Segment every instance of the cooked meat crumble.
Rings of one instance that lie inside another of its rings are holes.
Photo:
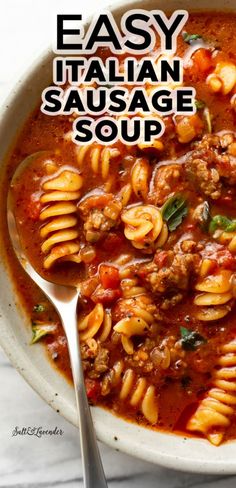
[[[221,197],[224,186],[228,187],[236,184],[236,139],[234,133],[227,133],[221,136],[219,135],[205,135],[200,142],[196,144],[196,148],[189,156],[185,164],[186,175],[198,188],[204,195],[214,200],[217,200]]]

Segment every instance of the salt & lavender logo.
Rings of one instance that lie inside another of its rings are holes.
[[[62,436],[65,432],[57,427],[56,427],[52,429],[45,429],[41,426],[35,426],[21,427],[15,426],[12,432],[12,437],[21,436],[34,436],[38,438],[41,438],[45,436]]]

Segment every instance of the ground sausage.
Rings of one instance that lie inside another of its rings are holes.
[[[93,195],[84,200],[79,206],[80,215],[84,221],[84,228],[86,240],[91,243],[97,242],[102,238],[106,236],[107,232],[118,225],[120,221],[119,217],[122,209],[121,203],[114,198],[112,194],[103,194],[99,195]]]
[[[141,265],[138,274],[143,280],[146,286],[157,296],[162,296],[163,300],[162,304],[162,308],[168,308],[175,305],[182,300],[184,293],[188,290],[191,285],[192,280],[196,277],[199,269],[201,259],[198,253],[186,252],[180,252],[176,254],[171,250],[167,251],[168,255],[167,261],[164,266],[158,266],[158,259],[154,259],[151,263]],[[188,248],[187,244],[181,247],[187,250]],[[191,245],[189,248],[193,245],[191,240]]]
[[[186,161],[185,168],[187,178],[193,182],[204,195],[213,199],[213,200],[217,200],[221,197],[224,186],[231,186],[236,184],[236,136],[231,133],[227,133],[221,136],[217,135],[205,135],[200,142],[196,144],[195,150],[191,152]]]
[[[170,196],[175,193],[177,186],[180,192],[183,187],[183,168],[178,164],[174,164],[166,166],[162,166],[156,170],[153,181],[153,186],[148,196],[149,202],[155,205],[162,205],[166,200]]]

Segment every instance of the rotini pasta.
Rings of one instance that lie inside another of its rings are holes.
[[[108,178],[110,166],[111,161],[118,158],[120,155],[120,151],[115,147],[106,147],[96,144],[81,146],[77,149],[77,157],[79,168],[86,160],[91,166],[92,171],[96,174],[100,174],[105,181]]]
[[[43,206],[39,219],[43,222],[40,232],[40,236],[43,240],[41,247],[43,253],[46,255],[44,259],[44,267],[48,270],[57,260],[66,260],[80,263],[81,259],[79,253],[80,248],[78,240],[79,233],[76,227],[78,220],[76,214],[77,210],[76,203],[80,196],[80,191],[83,181],[81,176],[74,171],[63,169],[53,177],[44,181],[42,187],[43,193],[40,199]]]
[[[123,274],[124,279],[122,279],[121,284],[122,294],[124,298],[129,298],[136,297],[139,295],[146,294],[146,290],[145,287],[139,285],[138,280],[137,278],[133,278],[129,277],[130,275],[130,270],[129,273],[127,277],[124,276],[124,273],[120,273],[122,277]]]
[[[121,319],[114,327],[115,331],[121,334],[121,339],[124,350],[129,354],[133,354],[134,348],[131,338],[136,335],[137,336],[141,336],[145,335],[148,330],[148,324],[145,320],[138,316],[133,316],[133,317]],[[138,310],[136,309],[134,313]]]
[[[122,379],[122,383],[119,396],[121,400],[128,400],[131,406],[136,408],[138,407],[146,419],[152,424],[156,424],[158,419],[158,407],[155,389],[153,385],[148,385],[147,379],[143,377],[137,378],[133,370],[131,369],[126,370]]]
[[[232,310],[232,299],[233,297],[231,280],[232,276],[232,272],[228,270],[222,270],[214,274],[207,276],[198,282],[194,288],[202,293],[195,296],[194,300],[194,304],[198,306],[199,310],[196,312],[196,316],[199,320],[208,321],[218,320],[224,317]]]
[[[132,270],[129,266],[120,272],[120,276],[124,279],[121,280],[122,297],[120,304],[123,308],[129,310],[129,317],[123,318],[117,322],[113,329],[117,333],[121,334],[121,340],[123,347],[127,354],[134,354],[134,348],[132,340],[132,336],[142,336],[147,334],[149,330],[149,326],[155,322],[154,314],[156,310],[155,304],[153,302],[151,297],[147,293],[145,288],[139,285],[138,279],[132,276]]]
[[[224,95],[228,94],[232,91],[235,86],[236,82],[236,67],[234,63],[228,61],[224,62],[220,61],[216,66],[214,72],[210,74],[207,78],[207,82],[211,89],[215,93],[220,92]]]
[[[120,201],[122,208],[126,207],[129,202],[130,198],[131,198],[132,190],[131,184],[127,183],[129,184],[127,184],[121,188],[120,192],[117,195],[117,199]]]
[[[222,441],[226,430],[230,424],[230,418],[235,413],[236,405],[236,341],[234,340],[221,347],[219,358],[216,363],[217,368],[214,373],[212,380],[212,387],[205,398],[201,401],[199,406],[187,424],[187,429],[191,431],[200,431],[209,439],[212,444],[219,445]]]
[[[83,342],[89,339],[96,337],[100,342],[104,342],[108,337],[111,331],[112,327],[112,320],[110,312],[108,310],[104,310],[103,304],[96,304],[92,311],[83,318],[78,320],[78,329],[80,334],[80,338],[81,342]]]
[[[104,379],[104,394],[107,387],[107,380],[110,384],[110,389],[119,388],[119,399],[123,402],[128,402],[130,406],[140,411],[148,422],[154,425],[158,422],[158,402],[155,387],[149,384],[148,380],[144,377],[138,377],[132,369],[125,369],[124,361],[121,360],[114,363],[112,370],[108,373]]]
[[[144,201],[146,198],[148,193],[149,185],[149,176],[150,170],[149,166],[148,161],[142,158],[138,158],[132,168],[131,175],[131,179],[132,187],[133,191],[138,198],[142,198]]]
[[[124,233],[126,238],[131,241],[132,245],[136,248],[148,253],[152,252],[157,248],[163,246],[168,237],[168,230],[166,225],[162,219],[161,212],[155,207],[151,205],[135,205],[123,211],[121,218],[125,225]]]
[[[151,295],[147,291],[145,287],[140,285],[139,280],[135,275],[135,272],[132,266],[128,265],[123,267],[119,272],[121,280],[120,287],[121,285],[122,295],[123,299],[131,299],[135,298],[135,305],[132,309],[137,312],[137,307],[138,307],[140,315],[147,323],[151,323],[155,320],[153,315],[148,315],[149,310],[152,312],[157,309],[153,302]],[[123,259],[129,259],[129,255],[125,256],[124,254]],[[144,314],[147,313],[147,315]]]

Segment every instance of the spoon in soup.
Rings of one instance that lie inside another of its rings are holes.
[[[7,218],[9,234],[14,251],[21,265],[25,271],[44,293],[54,306],[60,316],[67,340],[74,385],[79,424],[81,449],[84,483],[85,488],[106,488],[107,485],[97,443],[92,419],[85,388],[77,324],[77,304],[80,294],[79,290],[75,287],[58,284],[45,280],[34,268],[30,262],[26,254],[18,230],[14,210],[13,188],[16,183],[23,174],[24,170],[37,159],[47,154],[46,151],[42,151],[26,157],[17,168],[13,176],[8,193],[7,204]]]

